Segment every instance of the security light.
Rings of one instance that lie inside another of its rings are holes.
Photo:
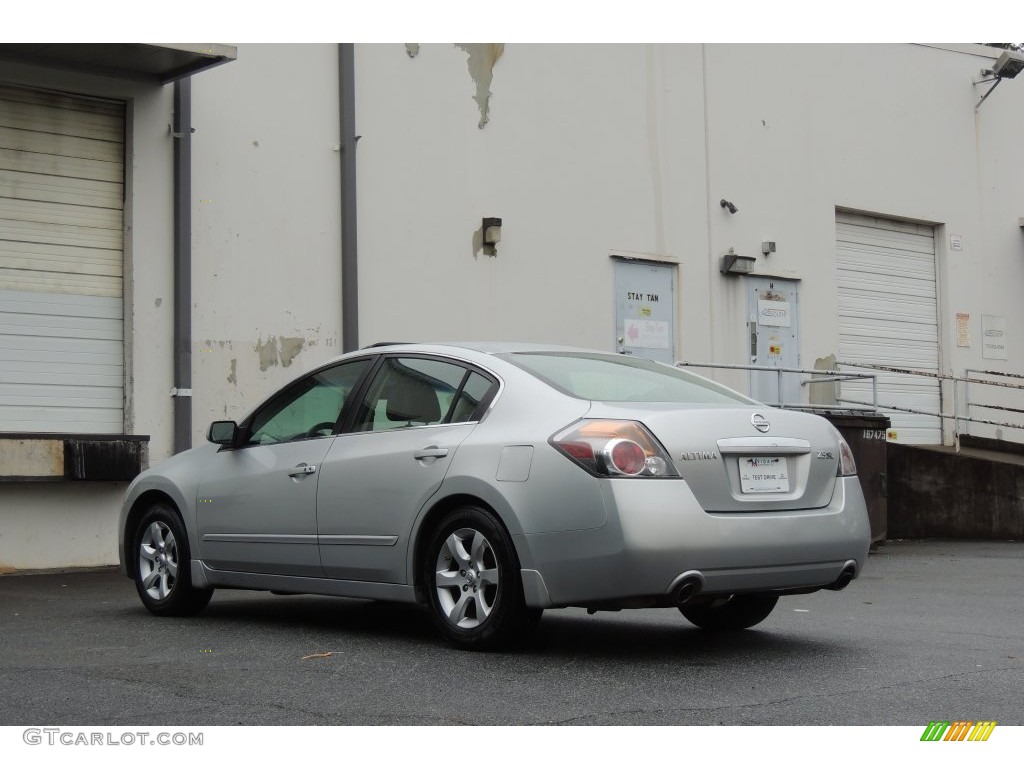
[[[1024,55],[1019,53],[1007,50],[1000,55],[993,66],[991,72],[992,75],[998,78],[1014,79],[1024,68]]]
[[[981,98],[975,107],[976,111],[1001,82],[1005,79],[1012,79],[1024,69],[1024,55],[1014,51],[1007,50],[1002,52],[996,60],[991,69],[984,69],[980,71],[984,79],[975,81],[975,85],[988,82],[994,83]]]
[[[754,256],[744,256],[733,253],[728,253],[721,258],[720,272],[724,275],[730,275],[747,274],[752,272],[756,259]]]
[[[495,217],[486,217],[482,219],[482,226],[481,230],[483,234],[482,240],[484,245],[493,248],[500,242],[501,236],[502,219]]]

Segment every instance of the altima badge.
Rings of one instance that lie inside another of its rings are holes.
[[[684,452],[678,458],[683,461],[698,460],[713,460],[718,458],[716,453],[713,451],[694,451],[690,452]]]
[[[755,429],[762,433],[766,433],[770,430],[770,425],[767,419],[761,413],[756,413],[751,416],[751,422]]]

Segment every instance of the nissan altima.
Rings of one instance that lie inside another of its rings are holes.
[[[868,518],[851,451],[832,424],[814,414],[768,408],[712,381],[668,365],[627,356],[533,344],[397,344],[375,346],[342,356],[292,381],[238,422],[218,421],[209,426],[208,443],[172,457],[139,475],[127,490],[119,525],[120,565],[149,611],[160,616],[190,615],[202,610],[218,587],[422,603],[442,636],[459,648],[483,649],[509,645],[527,635],[546,609],[574,606],[595,610],[656,607],[677,608],[688,621],[705,630],[742,630],[765,620],[781,596],[845,587],[865,565],[870,539]]]

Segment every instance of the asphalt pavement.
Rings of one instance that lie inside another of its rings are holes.
[[[515,653],[470,653],[450,649],[434,633],[424,611],[416,607],[312,596],[278,596],[260,592],[218,591],[204,613],[189,619],[156,618],[145,612],[131,584],[113,569],[0,577],[0,725],[442,725],[446,724],[597,725],[925,725],[932,720],[996,720],[1002,725],[1024,725],[1024,542],[894,541],[873,552],[863,576],[844,591],[783,598],[771,616],[754,630],[718,636],[695,629],[673,609],[588,614],[578,609],[547,611],[532,644]]]

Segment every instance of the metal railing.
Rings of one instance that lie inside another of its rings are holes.
[[[677,361],[674,366],[713,369],[759,371],[775,373],[777,378],[777,390],[780,401],[764,403],[775,407],[792,409],[835,408],[841,400],[837,398],[837,402],[820,404],[812,403],[785,403],[783,396],[783,373],[808,374],[818,378],[803,379],[799,382],[802,388],[813,384],[863,379],[872,381],[872,403],[861,403],[855,410],[875,410],[879,408],[878,401],[877,374],[847,373],[831,370],[762,366],[750,364],[726,364],[686,361]]]
[[[677,361],[677,367],[770,372],[776,374],[779,402],[765,404],[781,408],[798,409],[821,409],[836,408],[837,404],[852,410],[889,411],[929,416],[952,422],[954,443],[959,448],[959,434],[970,434],[970,424],[980,424],[1024,431],[1024,423],[1004,421],[975,414],[981,411],[998,411],[1008,413],[1024,414],[1024,375],[978,369],[966,369],[963,376],[874,364],[837,362],[837,366],[873,371],[873,373],[861,373],[845,370],[833,370],[789,368],[748,364],[728,364],[686,361]],[[872,393],[871,402],[844,397],[837,393],[834,403],[785,403],[783,395],[783,376],[786,372],[812,376],[799,382],[802,387],[820,383],[870,379]],[[879,402],[878,379],[883,373],[939,380],[940,409],[936,411]],[[976,398],[980,387],[989,387],[1021,393],[1020,406],[972,401],[972,393]],[[950,382],[952,413],[944,413],[941,405],[944,392],[943,382]],[[966,431],[961,432],[961,424],[966,425]]]

